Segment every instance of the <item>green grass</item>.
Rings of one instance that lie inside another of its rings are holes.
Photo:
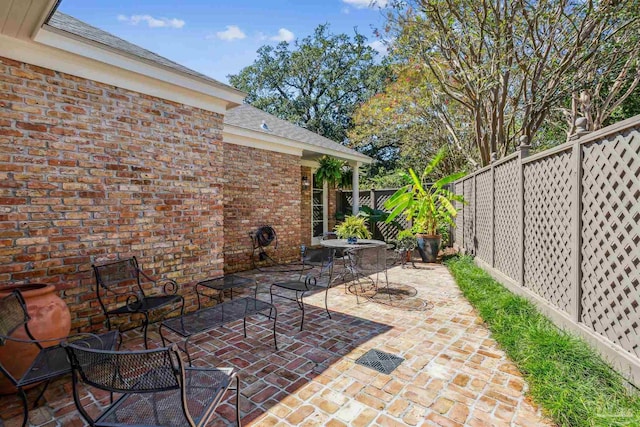
[[[533,304],[509,291],[483,270],[475,265],[471,257],[454,257],[445,262],[466,297],[475,307],[503,349],[519,368],[529,384],[529,393],[533,400],[543,408],[544,412],[560,426],[617,426],[640,427],[640,396],[625,388],[623,380],[582,340],[555,327],[546,317],[539,313]]]

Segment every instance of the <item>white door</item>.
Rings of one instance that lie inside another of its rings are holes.
[[[328,231],[328,186],[326,182],[318,183],[314,176],[313,182],[312,199],[312,213],[311,217],[312,243],[314,245],[318,245],[322,239],[323,235]]]

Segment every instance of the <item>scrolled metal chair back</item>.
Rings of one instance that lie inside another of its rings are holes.
[[[348,253],[351,267],[362,274],[371,274],[381,272],[386,270],[386,246],[364,246],[349,249]]]
[[[0,345],[5,345],[6,337],[10,336],[19,328],[26,325],[30,318],[28,314],[25,301],[21,294],[18,290],[14,290],[7,296],[0,300]]]
[[[65,347],[68,352],[72,366],[85,383],[100,389],[118,393],[151,393],[179,389],[184,381],[184,368],[176,348],[171,347],[151,350],[131,351],[112,351],[92,349],[80,345],[66,344]]]

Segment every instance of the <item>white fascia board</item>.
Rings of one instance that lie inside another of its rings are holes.
[[[317,161],[311,160],[306,160],[302,159],[300,163],[301,166],[308,167],[315,171],[315,170],[319,168],[319,164]]]
[[[272,151],[295,149],[299,151],[301,156],[303,150],[315,152],[321,155],[326,155],[348,161],[355,161],[363,163],[372,163],[373,159],[365,157],[351,155],[337,150],[333,150],[315,145],[306,143],[272,134],[265,132],[260,132],[233,125],[225,124],[223,130],[223,139],[228,142],[237,143],[233,141],[242,141],[242,138],[253,141],[257,144],[262,144],[265,149]],[[248,144],[237,142],[243,146]],[[250,145],[259,148],[263,148],[256,145]]]
[[[122,56],[42,29],[38,34],[37,39],[46,39],[49,43],[55,40],[66,47],[60,48],[47,44],[0,35],[0,55],[19,61],[85,78],[187,105],[225,115],[228,106],[242,103],[242,97],[237,95],[229,96],[213,86],[187,77],[180,73],[173,72]],[[104,54],[101,59],[90,58],[89,54]]]
[[[301,148],[291,146],[283,142],[280,138],[267,136],[241,128],[224,124],[223,132],[223,142],[260,149],[264,150],[293,155],[301,157],[303,152]]]

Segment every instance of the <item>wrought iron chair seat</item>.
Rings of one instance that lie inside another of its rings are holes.
[[[65,346],[69,353],[73,368],[73,388],[74,400],[80,413],[92,426],[147,426],[178,427],[189,426],[193,427],[204,426],[208,423],[225,394],[235,380],[237,425],[240,425],[239,408],[239,381],[234,368],[195,368],[185,367],[180,357],[176,346],[142,351],[94,351],[71,344]],[[123,394],[95,419],[91,418],[83,406],[78,390],[80,378],[88,385],[113,393]]]
[[[311,292],[315,290],[325,290],[329,285],[328,281],[324,280],[319,282],[313,280],[315,277],[311,275],[306,277],[305,281],[298,281],[278,282],[276,285],[280,288],[289,290],[293,291],[304,292]]]
[[[16,290],[0,301],[0,314],[3,318],[0,322],[0,345],[10,342],[15,342],[27,345],[32,345],[38,348],[38,353],[33,361],[26,371],[18,375],[9,371],[0,363],[0,370],[16,388],[23,405],[23,427],[28,423],[28,405],[25,387],[44,382],[44,386],[34,403],[35,407],[46,390],[50,381],[65,374],[71,372],[71,366],[65,349],[61,346],[60,341],[73,340],[76,344],[89,348],[114,349],[117,343],[117,332],[113,331],[99,336],[90,334],[81,334],[53,339],[41,340],[35,339],[29,330],[28,323],[30,319],[24,300],[20,292]],[[24,327],[29,339],[23,339],[11,336],[20,326]]]
[[[290,281],[273,283],[270,288],[271,305],[273,302],[273,297],[276,296],[296,302],[302,313],[300,325],[300,330],[303,330],[305,309],[303,299],[306,293],[316,291],[325,291],[325,309],[329,318],[331,319],[331,314],[328,308],[328,291],[332,284],[333,276],[334,257],[335,253],[334,249],[324,247],[319,249],[306,249],[302,256],[303,264],[314,265],[319,266],[319,271],[315,274],[307,274],[303,281],[301,272],[299,281]],[[282,293],[274,292],[279,289],[294,292],[294,298]]]
[[[124,314],[149,312],[174,303],[181,302],[182,296],[178,295],[168,295],[166,296],[163,295],[159,296],[147,296],[139,300],[117,308],[112,310],[108,310],[108,313],[117,315]]]
[[[111,321],[110,316],[129,315],[135,313],[143,315],[142,326],[145,348],[148,348],[147,333],[150,312],[155,310],[173,305],[179,305],[181,314],[184,313],[184,298],[177,293],[178,287],[177,283],[170,279],[155,280],[143,272],[139,266],[136,257],[126,259],[99,265],[92,265],[96,281],[96,291],[98,300],[104,312],[107,328],[111,330]],[[165,295],[146,295],[142,285],[145,281],[158,285],[164,281],[163,291]],[[112,307],[118,303],[113,301],[120,301],[120,305]],[[125,304],[121,302],[126,298]]]

